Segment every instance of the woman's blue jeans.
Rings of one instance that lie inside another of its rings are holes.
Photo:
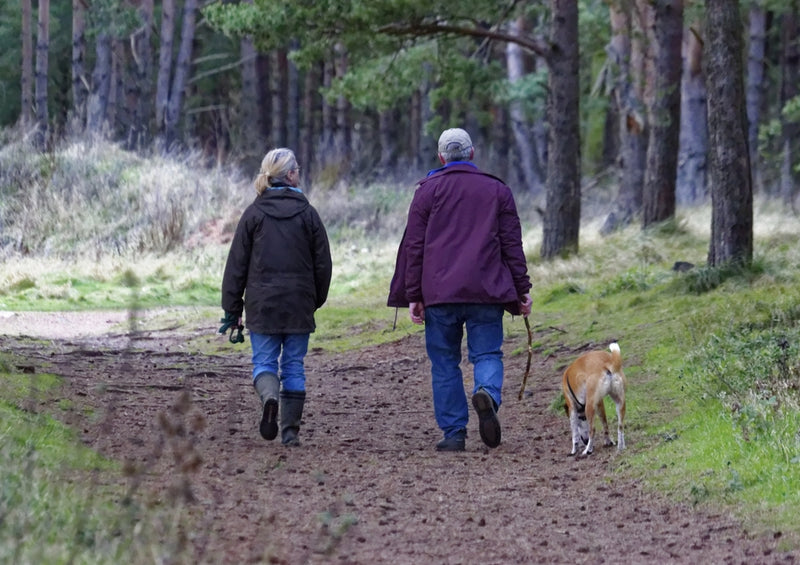
[[[466,430],[469,412],[460,365],[463,332],[466,327],[468,358],[473,367],[473,394],[481,387],[491,396],[497,409],[501,403],[501,391],[503,383],[503,363],[502,359],[503,327],[502,321],[504,310],[501,305],[479,304],[445,304],[425,307],[425,331],[427,352],[431,363],[434,412],[437,423],[446,438],[462,433]]]
[[[304,359],[307,353],[310,334],[261,334],[250,331],[250,337],[252,349],[253,378],[264,372],[269,372],[279,376],[284,391],[305,391],[305,380]]]

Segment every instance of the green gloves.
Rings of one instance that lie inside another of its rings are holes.
[[[225,334],[230,328],[231,332],[229,339],[231,343],[235,344],[244,342],[244,337],[242,333],[244,326],[238,323],[240,315],[229,312],[225,312],[225,316],[219,320],[223,324],[218,331],[218,333]]]

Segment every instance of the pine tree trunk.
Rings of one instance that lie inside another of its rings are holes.
[[[174,37],[175,17],[175,0],[163,0],[162,5],[159,50],[159,62],[156,85],[155,114],[156,131],[163,135],[166,123],[167,110],[170,94],[170,81],[172,74],[172,53]]]
[[[656,0],[651,3],[654,15],[649,33],[651,38],[652,68],[651,78],[652,92],[648,102],[648,122],[649,134],[643,200],[643,228],[670,219],[675,215],[675,194],[680,127],[681,50],[683,23],[683,9],[682,0]]]
[[[87,105],[87,121],[86,128],[89,133],[97,134],[101,132],[106,122],[111,86],[112,66],[112,43],[110,35],[103,31],[96,37],[96,49],[95,64],[92,74],[92,83]]]
[[[165,122],[165,148],[169,149],[178,136],[178,125],[182,115],[184,94],[190,75],[197,9],[197,0],[185,0],[181,28],[181,41],[176,62],[174,75],[170,90]]]
[[[680,143],[676,191],[676,202],[683,204],[696,204],[704,202],[707,197],[707,188],[706,184],[707,170],[708,135],[707,129],[706,102],[707,98],[705,77],[702,66],[702,45],[695,32],[689,31],[684,38],[684,59],[685,63],[682,80]]]
[[[389,176],[396,165],[397,145],[397,135],[398,131],[397,124],[398,121],[395,109],[387,109],[379,112],[379,118],[378,132],[380,151],[379,161],[378,164],[379,174],[383,176]]]
[[[21,79],[21,108],[20,121],[23,127],[27,129],[33,122],[33,88],[34,66],[33,38],[32,33],[32,11],[31,0],[21,0],[21,6],[22,56]]]
[[[272,102],[270,90],[270,79],[272,72],[269,54],[257,52],[256,59],[256,67],[257,87],[258,97],[256,102],[259,106],[259,113],[261,120],[259,133],[259,137],[263,140],[263,145],[260,152],[259,165],[269,146],[272,143],[271,136]]]
[[[751,263],[753,250],[753,200],[747,140],[747,123],[743,79],[741,23],[738,0],[706,0],[705,56],[708,84],[709,174],[712,198],[712,214],[711,237],[708,258],[709,265],[717,266],[730,262]]]
[[[49,117],[48,108],[48,70],[49,48],[50,20],[50,0],[39,0],[38,7],[38,18],[36,52],[35,83],[35,100],[37,131],[36,142],[40,148],[44,148],[47,138]]]
[[[641,210],[647,145],[647,126],[643,87],[646,43],[643,36],[645,16],[636,7],[633,1],[618,0],[609,4],[612,37],[607,49],[612,71],[613,93],[618,110],[619,153],[618,157],[619,177],[619,190],[616,209],[607,218],[602,228],[604,234],[630,223]]]
[[[800,18],[796,1],[786,12],[783,16],[781,31],[781,107],[785,106],[789,101],[800,95],[800,50]],[[800,181],[800,175],[794,170],[800,156],[800,124],[795,120],[788,120],[783,115],[781,119],[782,151],[782,163],[780,179],[780,192],[783,202],[790,207],[794,207],[794,201]]]
[[[83,0],[72,0],[72,49],[71,62],[72,96],[73,100],[72,115],[74,126],[82,132],[86,122],[86,106],[88,94],[85,66],[86,46],[86,36],[85,32],[86,20],[85,6]]]
[[[132,116],[126,103],[126,84],[130,83],[127,71],[126,41],[114,38],[112,42],[111,88],[109,94],[109,104],[107,110],[107,121],[110,126],[109,133],[117,137],[125,135],[132,125]]]
[[[131,118],[126,141],[128,148],[133,149],[142,148],[150,139],[150,132],[152,100],[153,93],[152,60],[153,54],[151,45],[154,7],[153,0],[139,0],[138,12],[141,24],[131,37],[131,50],[133,58],[133,75],[132,80],[126,81],[126,101]]]
[[[343,96],[338,96],[336,104],[336,122],[334,138],[334,146],[336,154],[339,155],[340,168],[339,173],[340,178],[345,178],[350,174],[351,158],[351,127],[350,104],[348,100]],[[334,51],[335,71],[335,75],[337,79],[344,77],[348,69],[348,54],[345,48],[342,44],[337,44]]]
[[[544,172],[539,160],[531,124],[525,113],[522,100],[514,100],[509,105],[509,115],[510,127],[515,143],[520,171],[520,179],[521,187],[532,195],[537,196],[544,192]],[[528,56],[518,44],[509,42],[506,47],[506,61],[508,81],[512,84],[530,73],[530,65],[525,64]],[[520,36],[527,32],[524,17],[519,17],[510,24],[512,34]]]
[[[410,154],[411,168],[416,171],[423,167],[423,163],[425,163],[425,156],[423,155],[422,140],[423,121],[422,116],[422,104],[423,94],[421,89],[416,89],[412,95],[410,103],[409,128],[409,145],[408,149]]]
[[[753,178],[753,190],[757,192],[763,190],[760,168],[758,145],[758,131],[761,124],[761,118],[764,99],[765,71],[765,63],[767,22],[766,11],[760,2],[753,2],[749,12],[748,34],[749,36],[747,58],[746,89],[746,102],[748,122],[748,137],[751,167]]]
[[[325,96],[322,96],[321,127],[319,145],[316,151],[317,154],[322,157],[320,165],[327,166],[333,152],[333,142],[335,126],[335,118],[334,107],[330,104]],[[330,60],[326,60],[323,64],[322,75],[322,87],[326,90],[330,88],[333,82],[334,72],[333,64]]]
[[[266,151],[265,142],[262,135],[263,123],[259,93],[258,56],[252,36],[248,36],[240,39],[241,77],[241,102],[238,112],[238,128],[241,133],[241,139],[234,142],[235,146],[241,146],[245,156],[255,164],[252,168],[256,169]],[[252,4],[254,0],[246,0],[245,3]]]
[[[581,206],[580,165],[578,11],[577,3],[573,0],[551,0],[552,18],[550,40],[552,47],[548,61],[550,66],[548,116],[550,131],[548,148],[547,203],[544,220],[541,256],[546,259],[578,252]]]
[[[270,86],[271,114],[272,118],[269,137],[271,141],[271,145],[275,147],[282,147],[287,146],[286,139],[286,119],[287,97],[286,85],[287,67],[286,52],[282,50],[276,50],[270,53],[270,78],[269,82]]]
[[[292,60],[287,58],[286,81],[286,145],[294,151],[298,151],[298,146],[300,123],[300,75],[296,65]]]
[[[318,98],[316,94],[319,83],[319,66],[315,65],[305,71],[302,105],[302,112],[300,129],[299,150],[298,156],[301,164],[301,174],[304,179],[311,179],[318,170],[318,165],[313,157],[314,139],[318,129],[315,118],[319,113],[315,102]]]

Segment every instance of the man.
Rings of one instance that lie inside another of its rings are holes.
[[[432,171],[419,182],[410,206],[406,228],[398,253],[395,272],[391,283],[388,306],[409,307],[410,319],[417,324],[425,324],[426,350],[431,363],[433,398],[436,421],[445,436],[436,446],[437,451],[464,451],[469,413],[460,364],[463,332],[466,327],[469,360],[473,366],[474,385],[472,403],[479,420],[479,432],[484,443],[493,449],[501,443],[501,426],[496,414],[500,405],[503,379],[502,343],[504,310],[527,317],[531,311],[530,284],[521,238],[521,227],[512,192],[500,179],[481,171],[472,162],[474,150],[470,137],[464,129],[455,128],[443,131],[438,142],[438,156],[443,167]]]

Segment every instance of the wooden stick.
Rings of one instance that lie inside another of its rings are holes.
[[[532,334],[529,322],[527,317],[523,317],[527,332],[528,346],[527,350],[528,354],[526,367],[521,388],[518,395],[518,400],[522,399],[528,377],[529,375],[532,359],[533,350],[532,349]]]

